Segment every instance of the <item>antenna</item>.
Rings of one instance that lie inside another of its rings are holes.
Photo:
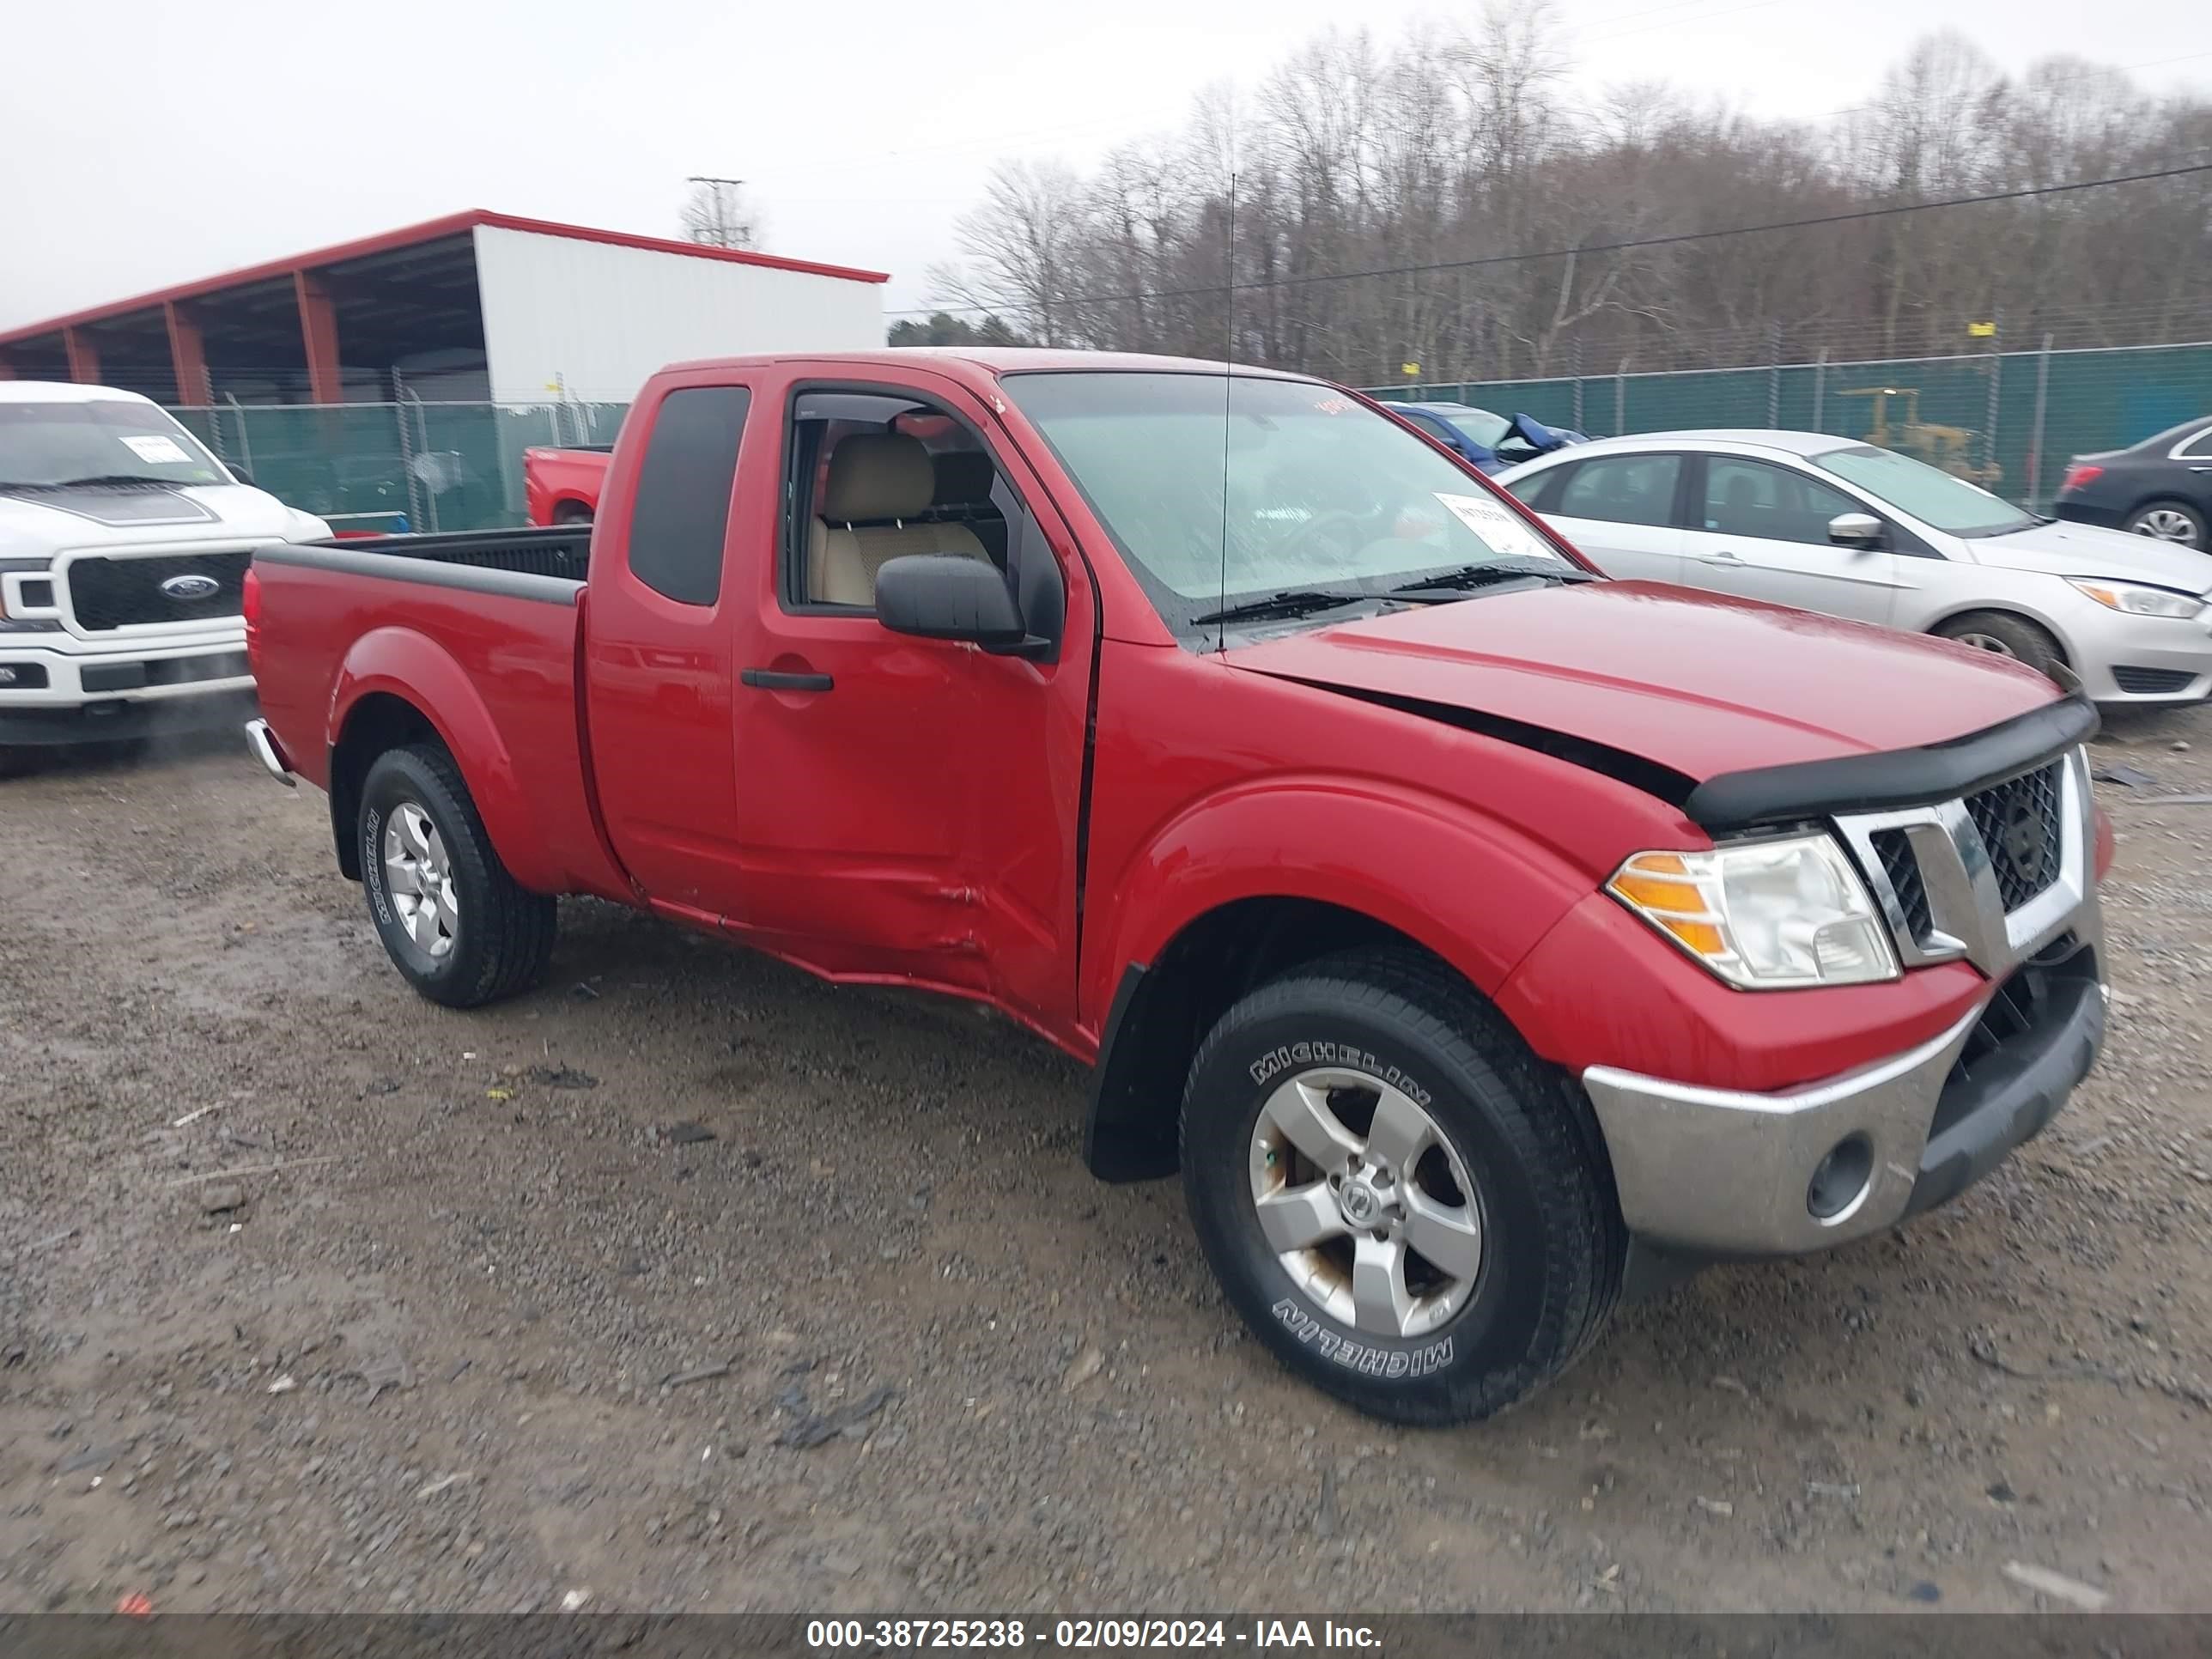
[[[1219,585],[1217,611],[1226,611],[1226,553],[1229,527],[1233,376],[1233,362],[1235,352],[1234,305],[1236,289],[1236,208],[1238,173],[1233,164],[1234,131],[1231,127],[1232,167],[1229,176],[1224,294],[1224,410]],[[1225,653],[1225,616],[1217,624],[1217,653]]]

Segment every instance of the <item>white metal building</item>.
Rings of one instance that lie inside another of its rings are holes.
[[[628,401],[647,374],[672,360],[770,351],[871,348],[883,344],[882,273],[475,210],[87,310],[0,334],[0,376],[121,386],[171,404],[385,403],[411,396],[434,401]]]

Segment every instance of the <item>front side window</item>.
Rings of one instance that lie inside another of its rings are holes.
[[[186,429],[152,404],[120,398],[50,403],[0,403],[0,487],[40,489],[75,484],[167,483],[173,485],[221,485],[233,482],[227,471]]]
[[[1088,371],[1010,374],[1002,384],[1046,439],[1172,629],[1194,630],[1217,610],[1291,592],[1376,599],[1425,577],[1491,566],[1580,574],[1537,526],[1453,460],[1353,398],[1320,383],[1244,375]]]
[[[891,559],[911,556],[957,556],[990,562],[1004,574],[1011,569],[1012,527],[1024,508],[975,432],[959,419],[921,401],[884,392],[818,388],[800,392],[793,403],[784,590],[788,600],[803,608],[873,609],[877,575]]]
[[[1828,524],[1838,515],[1863,513],[1863,507],[1842,492],[1796,471],[1765,463],[1714,455],[1708,459],[1704,506],[1699,522],[1705,530],[1731,536],[1824,545],[1830,544]]]
[[[1984,489],[1912,458],[1871,446],[1860,446],[1812,455],[1813,465],[1856,487],[1906,515],[1938,530],[1965,537],[1994,536],[2030,527],[2037,521],[2021,509]],[[1839,511],[1862,511],[1855,502]]]
[[[669,599],[691,605],[710,606],[719,599],[726,528],[739,443],[750,396],[745,387],[715,386],[680,389],[668,393],[658,408],[641,469],[629,540],[629,568],[641,583]]]
[[[1650,526],[1667,526],[1674,522],[1674,505],[1682,461],[1679,453],[1598,458],[1583,461],[1551,508],[1560,517]]]

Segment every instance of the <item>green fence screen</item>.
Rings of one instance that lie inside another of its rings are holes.
[[[172,412],[222,458],[287,503],[327,519],[338,529],[428,531],[510,527],[526,522],[522,452],[532,446],[611,443],[628,405],[621,404],[508,404],[410,402],[334,405],[231,405],[174,409]]]
[[[1604,435],[1711,428],[1774,428],[1819,431],[1879,443],[1919,456],[2031,506],[2047,507],[2071,455],[2122,447],[2212,410],[2212,343],[2100,350],[1989,352],[1942,358],[1835,362],[1492,382],[1429,383],[1374,389],[1386,401],[1457,401]]]
[[[2120,447],[2212,410],[2212,343],[2102,350],[1985,352],[1941,358],[1810,363],[1487,382],[1422,383],[1371,389],[1384,400],[1459,401],[1602,435],[1703,428],[1779,428],[1828,432],[1912,453],[2032,507],[2047,507],[2071,455]],[[453,530],[514,526],[526,521],[521,453],[530,446],[611,443],[628,406],[621,403],[509,404],[408,401],[398,404],[188,407],[172,411],[222,457],[283,500],[345,529]]]

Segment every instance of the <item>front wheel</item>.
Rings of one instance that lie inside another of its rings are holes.
[[[362,784],[357,832],[363,883],[373,921],[393,964],[421,995],[450,1007],[473,1007],[519,993],[539,982],[549,963],[557,925],[556,900],[520,888],[497,856],[456,764],[443,748],[425,744],[389,750],[373,762]]]
[[[1598,1335],[1617,1298],[1626,1245],[1601,1139],[1587,1102],[1462,980],[1417,953],[1382,951],[1328,958],[1256,991],[1232,1007],[1202,1044],[1190,1074],[1182,1116],[1182,1167],[1195,1228],[1225,1296],[1262,1342],[1303,1378],[1366,1413],[1396,1423],[1439,1425],[1487,1417],[1527,1397],[1565,1368]]]
[[[2065,659],[2055,638],[2039,625],[2008,613],[1982,611],[1951,619],[1935,630],[1938,635],[1996,655],[2018,660],[2049,678],[2056,679]]]

